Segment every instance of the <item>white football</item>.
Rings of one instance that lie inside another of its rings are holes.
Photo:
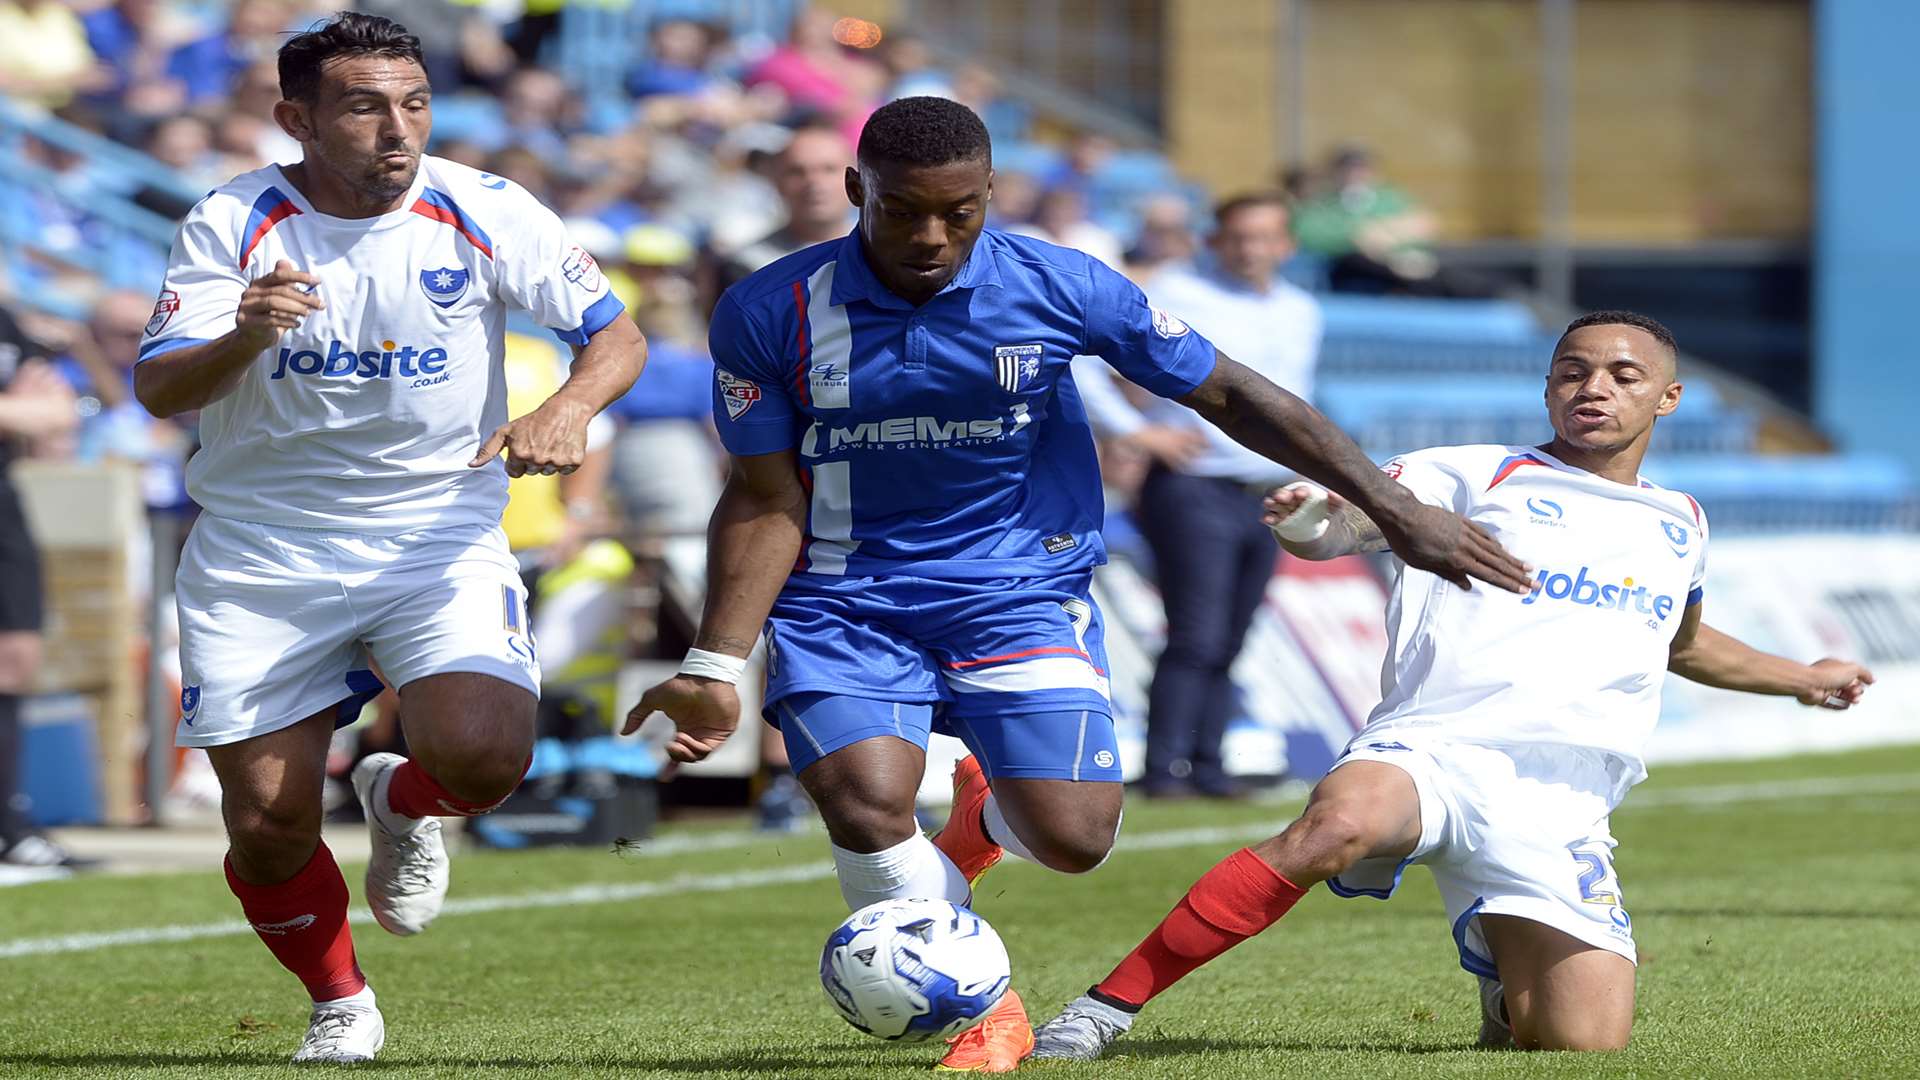
[[[973,1026],[997,1004],[1010,984],[1010,963],[1001,939],[985,920],[967,908],[943,900],[914,898],[883,901],[855,912],[828,936],[819,967],[822,985],[834,1005],[852,1026],[883,1039],[913,1041],[949,1038]]]

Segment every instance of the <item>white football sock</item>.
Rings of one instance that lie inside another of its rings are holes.
[[[971,898],[970,886],[958,869],[924,834],[917,833],[908,840],[879,852],[861,854],[830,844],[843,896],[851,910],[857,910],[886,899],[920,897],[944,899],[964,906]]]
[[[314,1004],[339,1005],[370,1009],[377,1008],[376,999],[370,984],[365,984],[361,990],[351,995],[322,1002],[316,1002]]]
[[[1007,851],[1028,861],[1038,863],[1037,859],[1020,839],[1000,810],[996,797],[990,793],[985,801],[982,813],[983,823],[988,837]]]

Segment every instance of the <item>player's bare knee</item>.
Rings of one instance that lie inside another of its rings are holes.
[[[866,852],[880,851],[905,841],[919,831],[910,796],[904,801],[868,788],[856,788],[840,792],[836,798],[820,803],[820,810],[833,844],[851,851]]]
[[[318,841],[321,833],[321,809],[318,804],[302,805],[292,800],[273,800],[228,807],[225,814],[230,847],[237,861],[256,871],[255,877],[285,877],[297,872]]]
[[[459,798],[478,804],[488,805],[500,802],[513,793],[524,776],[529,762],[524,752],[503,751],[485,754],[463,755],[439,763],[431,774],[436,781]]]
[[[1301,878],[1318,881],[1334,877],[1365,857],[1372,846],[1373,840],[1364,817],[1339,803],[1325,803],[1310,806],[1304,815],[1281,835],[1280,844],[1285,850],[1286,874],[1297,883],[1306,884]]]
[[[1114,845],[1117,822],[1106,822],[1104,829],[1101,822],[1084,822],[1075,827],[1050,830],[1036,842],[1025,837],[1020,838],[1042,865],[1059,872],[1073,874],[1090,872],[1104,863]]]

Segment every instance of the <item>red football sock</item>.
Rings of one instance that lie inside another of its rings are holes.
[[[1261,931],[1284,915],[1305,893],[1249,850],[1243,848],[1214,866],[1198,880],[1171,913],[1094,990],[1098,996],[1132,1008],[1139,1007],[1206,962]]]
[[[347,918],[349,889],[327,845],[322,841],[305,867],[283,883],[259,886],[242,881],[234,872],[230,857],[225,863],[226,880],[260,939],[284,967],[301,979],[314,1001],[327,1001],[355,994],[367,985],[356,960]]]
[[[504,799],[485,804],[462,799],[445,788],[416,762],[410,759],[399,767],[389,783],[386,802],[392,811],[405,817],[418,818],[433,816],[476,816],[494,810]],[[523,777],[533,761],[530,754],[522,770]]]

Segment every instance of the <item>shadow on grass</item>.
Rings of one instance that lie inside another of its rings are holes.
[[[1357,1040],[1251,1039],[1144,1035],[1119,1042],[1108,1056],[1115,1059],[1130,1057],[1143,1059],[1200,1055],[1209,1053],[1286,1051],[1295,1052],[1356,1052],[1419,1055],[1476,1051],[1477,1047],[1471,1040],[1431,1045],[1409,1045],[1403,1042]]]
[[[1828,921],[1920,921],[1920,910],[1853,911],[1845,910],[1780,910],[1716,908],[1667,907],[1633,908],[1633,914],[1636,919],[1651,917],[1699,917],[1734,920],[1774,919]]]
[[[351,1066],[357,1071],[394,1072],[428,1069],[457,1069],[474,1072],[541,1072],[569,1068],[700,1073],[733,1071],[793,1075],[817,1071],[827,1075],[848,1075],[854,1070],[931,1064],[932,1053],[895,1055],[864,1046],[841,1046],[800,1051],[743,1049],[703,1055],[618,1056],[588,1053],[540,1058],[516,1057],[486,1058],[468,1055],[390,1057]],[[1358,1052],[1417,1055],[1473,1051],[1472,1042],[1411,1046],[1404,1043],[1326,1040],[1260,1040],[1149,1035],[1126,1041],[1110,1057],[1152,1059],[1235,1052]],[[12,1067],[83,1070],[185,1067],[211,1071],[291,1067],[285,1054],[154,1053],[0,1053],[0,1074]]]

